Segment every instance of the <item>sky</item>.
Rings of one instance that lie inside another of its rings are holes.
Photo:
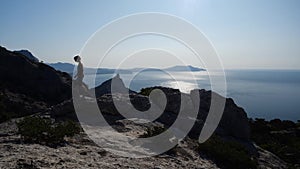
[[[246,1],[234,0],[153,0],[149,1],[137,0],[109,0],[105,1],[93,0],[86,1],[80,0],[30,0],[26,1],[20,0],[2,0],[0,8],[0,18],[1,22],[0,31],[0,45],[5,47],[10,50],[28,49],[37,57],[44,62],[73,62],[72,57],[79,53],[89,38],[100,28],[106,24],[121,17],[132,14],[144,12],[159,12],[173,15],[184,19],[196,26],[208,39],[212,44],[217,52],[222,62],[225,69],[300,69],[300,0],[250,0]],[[160,60],[163,62],[170,62],[169,56],[164,56],[163,52],[156,52],[161,53]],[[86,66],[95,66],[91,63],[86,63]],[[132,62],[127,66],[136,67]],[[151,56],[147,57],[151,62]],[[107,67],[113,66],[107,63]]]

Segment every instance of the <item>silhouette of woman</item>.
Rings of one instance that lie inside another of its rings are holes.
[[[83,70],[83,64],[81,62],[81,57],[77,55],[77,56],[74,57],[75,62],[79,63],[78,64],[77,68],[77,72],[75,76],[73,77],[75,78],[77,83],[80,84],[84,83],[83,82],[84,75]]]
[[[77,70],[77,72],[75,76],[74,75],[76,85],[81,86],[79,87],[84,89],[84,92],[88,93],[88,89],[89,90],[87,85],[83,82],[84,74],[83,69],[83,65],[81,61],[81,57],[77,55],[74,57],[74,61],[78,63]]]

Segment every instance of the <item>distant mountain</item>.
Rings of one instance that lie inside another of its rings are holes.
[[[170,71],[193,71],[191,72],[198,71],[205,71],[205,69],[201,68],[194,67],[190,65],[186,66],[177,65],[177,66],[170,67],[163,70]]]
[[[86,74],[94,74],[96,72],[98,74],[111,74],[116,73],[129,74],[133,73],[129,70],[123,69],[118,69],[102,68],[84,68],[85,75]],[[56,63],[49,63],[47,64],[57,70],[71,74],[73,73],[75,66],[76,65],[69,63],[65,63],[60,62]]]
[[[47,64],[55,69],[63,72],[70,73],[70,74],[73,73],[73,72],[75,65],[74,65],[70,63],[65,63],[59,62],[57,63],[47,63]]]
[[[163,69],[155,68],[134,68],[130,69],[127,69],[133,72],[136,72],[145,71],[143,72],[147,71],[151,72],[156,71],[163,71]]]
[[[128,69],[133,72],[146,71],[182,71],[180,72],[189,71],[195,72],[198,71],[205,71],[205,69],[201,68],[194,67],[190,65],[186,66],[180,65],[176,65],[178,66],[174,66],[162,69],[156,68],[136,68]]]
[[[111,73],[120,74],[129,74],[133,73],[129,70],[123,69],[114,69],[104,68],[101,68],[97,69],[97,74],[113,74]]]
[[[176,66],[175,66],[163,69],[155,68],[141,68],[123,69],[119,69],[101,68],[84,68],[85,75],[86,74],[92,74],[96,72],[98,74],[111,74],[116,73],[127,74],[131,74],[132,72],[147,71],[190,71],[194,72],[199,71],[205,71],[205,69],[194,67],[190,65],[186,66],[182,66],[178,65]],[[59,62],[57,63],[48,63],[48,65],[56,69],[57,70],[71,74],[72,74],[74,69],[75,65],[70,63],[63,63]]]
[[[16,51],[14,51],[14,52],[21,54],[25,56],[29,59],[34,62],[39,62],[39,59],[33,55],[30,51],[26,50],[20,50]]]

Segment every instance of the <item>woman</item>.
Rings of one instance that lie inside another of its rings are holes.
[[[77,55],[77,56],[74,57],[74,61],[78,63],[77,70],[77,72],[75,76],[74,75],[75,81],[74,80],[75,84],[79,86],[81,90],[82,88],[88,97],[89,96],[89,92],[88,92],[89,90],[87,85],[83,82],[84,74],[83,69],[83,65],[81,61],[81,57]]]
[[[81,62],[81,57],[77,55],[77,56],[74,57],[75,62],[79,63],[78,64],[77,68],[77,72],[75,76],[73,77],[76,78],[76,82],[78,85],[82,85],[83,83],[84,74],[83,71],[83,64]]]

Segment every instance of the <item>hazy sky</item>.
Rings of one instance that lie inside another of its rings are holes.
[[[72,57],[79,52],[89,37],[103,25],[113,20],[126,15],[141,12],[161,12],[170,14],[184,18],[198,27],[209,39],[215,47],[223,63],[225,68],[243,68],[300,69],[300,0],[250,0],[246,1],[234,0],[163,0],[153,0],[149,1],[135,0],[109,0],[105,1],[95,0],[84,1],[74,0],[30,0],[26,1],[22,0],[2,0],[0,8],[0,18],[1,22],[0,31],[0,45],[12,50],[21,49],[28,49],[41,60],[45,62],[73,62]]]

